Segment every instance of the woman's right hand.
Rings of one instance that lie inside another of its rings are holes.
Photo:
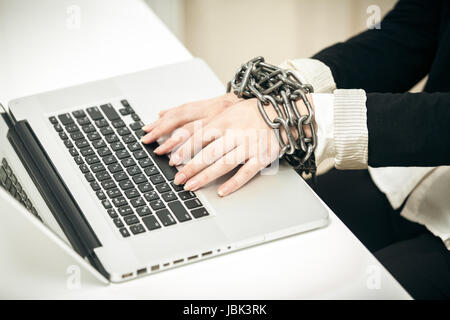
[[[171,152],[174,148],[188,139],[193,133],[195,122],[207,120],[219,114],[229,107],[242,100],[233,93],[227,93],[227,94],[211,99],[188,103],[166,110],[159,112],[159,119],[152,123],[147,125],[142,128],[146,133],[142,138],[142,142],[147,144],[154,142],[160,138],[171,133],[179,128],[185,129],[178,131],[182,134],[178,135],[175,133],[154,151],[158,154],[163,154]]]

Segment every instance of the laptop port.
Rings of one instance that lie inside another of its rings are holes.
[[[125,279],[133,276],[133,273],[126,273],[128,274],[123,274],[122,277],[122,279]]]
[[[206,252],[202,253],[202,257],[210,255],[214,252],[211,251]]]
[[[188,260],[191,260],[199,258],[198,257],[198,255],[196,255],[188,257]]]
[[[141,275],[146,273],[147,272],[147,268],[145,268],[137,270],[137,275]]]
[[[159,270],[160,266],[161,265],[155,265],[151,267],[151,271],[153,271],[151,272]]]
[[[170,264],[171,263],[166,263],[162,266],[164,267],[168,267]]]
[[[182,262],[185,260],[183,259],[178,259],[180,260],[175,260],[173,263],[173,264],[177,264]]]

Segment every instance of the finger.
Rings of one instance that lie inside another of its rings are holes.
[[[178,127],[183,124],[184,120],[182,118],[164,117],[156,121],[156,123],[151,124],[151,127],[149,131],[146,135],[142,137],[141,141],[146,144],[154,142],[161,137],[170,133]]]
[[[268,164],[264,163],[260,161],[256,158],[250,158],[238,171],[235,175],[223,184],[218,188],[218,194],[220,197],[224,197],[232,193],[240,188],[245,184],[252,178],[262,169]]]
[[[233,143],[227,143],[227,141],[223,136],[208,145],[195,155],[193,159],[188,162],[175,176],[174,183],[178,185],[179,184],[184,184],[189,179],[207,167],[221,158],[236,147]]]
[[[175,130],[170,138],[168,139],[153,151],[159,155],[166,154],[170,152],[182,144],[186,141],[192,136],[193,130],[193,125],[189,124]]]
[[[171,158],[169,164],[176,166],[187,162],[192,159],[192,157],[209,144],[222,136],[222,131],[216,126],[207,124],[204,129],[201,123],[194,127],[194,132],[192,136],[185,142],[179,147],[179,149],[172,153]]]
[[[187,181],[185,186],[185,190],[195,191],[229,172],[234,169],[240,164],[244,162],[246,157],[246,153],[245,146],[241,145],[236,148],[232,150],[224,156],[197,174]]]

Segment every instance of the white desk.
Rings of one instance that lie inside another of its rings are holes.
[[[214,299],[288,299],[309,298],[406,299],[411,298],[330,210],[331,224],[325,228],[183,267],[119,285],[104,285],[97,281],[85,270],[81,269],[81,288],[68,288],[67,267],[76,263],[74,259],[45,239],[28,239],[25,234],[33,225],[18,216],[6,232],[0,233],[0,298],[87,298]],[[189,59],[191,55],[140,0],[42,0],[36,5],[27,0],[0,0],[0,101],[5,103],[13,98],[160,65]],[[67,23],[67,8],[75,3],[81,10],[81,24],[79,30]]]

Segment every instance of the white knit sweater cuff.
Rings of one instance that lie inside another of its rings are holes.
[[[307,83],[312,85],[315,93],[332,93],[336,86],[330,68],[320,61],[315,59],[304,58],[304,59],[287,60],[283,62],[280,66],[281,68],[293,70],[297,71],[296,75],[297,74],[302,82]]]
[[[364,90],[358,89],[353,89],[347,90],[339,89],[334,91],[334,133],[335,161],[335,165],[337,169],[360,169],[367,168],[368,164],[368,136],[367,121],[366,94]]]

